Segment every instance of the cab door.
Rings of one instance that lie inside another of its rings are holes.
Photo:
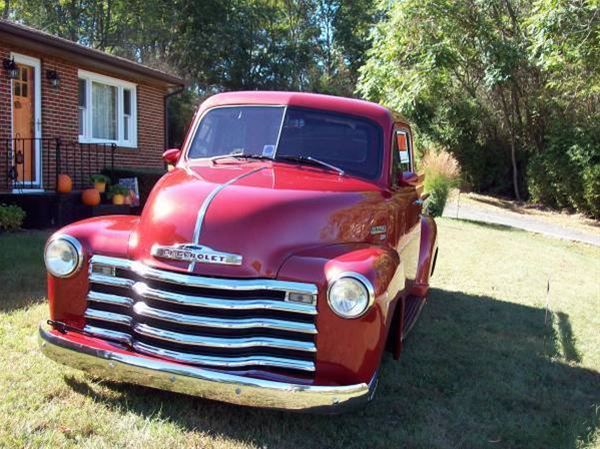
[[[422,202],[420,198],[423,188],[423,177],[417,174],[415,165],[412,135],[410,129],[399,122],[394,128],[392,139],[392,162],[391,166],[392,192],[394,202],[398,205],[399,216],[397,222],[400,228],[398,229],[399,237],[397,244],[397,250],[403,262],[408,288],[416,278],[420,240],[420,217],[422,210]]]

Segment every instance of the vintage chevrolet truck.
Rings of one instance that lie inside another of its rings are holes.
[[[422,177],[416,174],[410,125],[383,106],[359,100],[305,93],[269,92],[240,92],[214,95],[199,107],[181,149],[167,150],[162,157],[172,168],[155,186],[140,216],[109,216],[93,218],[68,225],[50,237],[44,253],[48,276],[49,320],[39,326],[40,348],[49,358],[100,377],[244,405],[291,410],[337,412],[371,401],[376,389],[380,364],[386,348],[398,359],[404,339],[425,303],[437,253],[436,222],[423,212]]]

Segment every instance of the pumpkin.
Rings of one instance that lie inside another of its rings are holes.
[[[94,188],[90,188],[92,189],[87,189],[82,192],[82,201],[84,205],[91,206],[95,206],[99,205],[101,200],[100,193]]]
[[[123,205],[125,202],[125,196],[121,194],[114,194],[112,200],[114,205]]]
[[[61,174],[58,176],[57,183],[57,192],[62,193],[70,193],[72,190],[72,181],[71,177],[65,174]]]

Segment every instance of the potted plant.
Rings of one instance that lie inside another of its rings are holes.
[[[99,191],[97,192],[103,193],[106,191],[106,187],[110,182],[110,178],[104,175],[100,174],[96,174],[91,176],[91,181],[94,185],[94,188]]]
[[[129,188],[125,186],[119,184],[115,184],[109,188],[108,197],[112,199],[112,203],[115,205],[123,205],[125,202],[125,198],[129,193]]]

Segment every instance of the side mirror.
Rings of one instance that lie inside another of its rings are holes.
[[[165,151],[162,155],[162,159],[168,164],[171,165],[175,165],[178,161],[181,155],[181,150],[176,148],[174,149],[169,149]]]
[[[402,186],[409,187],[416,187],[420,182],[420,177],[415,173],[408,171],[406,171],[401,173],[399,181],[398,185]]]

